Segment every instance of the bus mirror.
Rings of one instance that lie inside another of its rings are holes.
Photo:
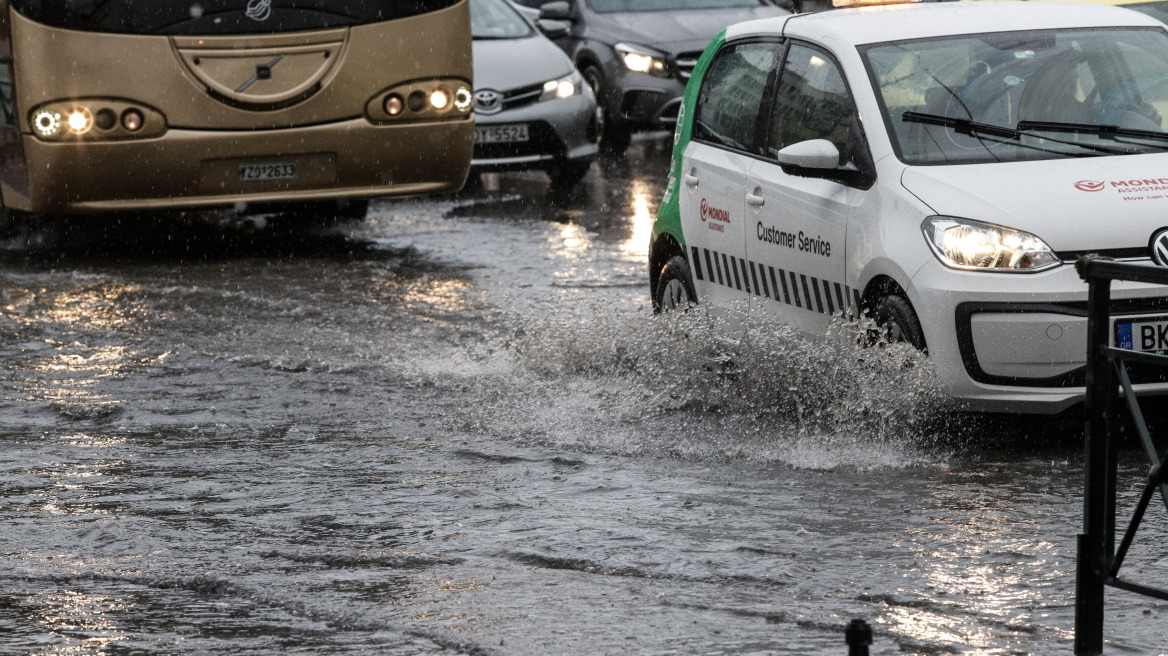
[[[570,26],[566,21],[558,20],[553,20],[541,18],[537,20],[537,25],[540,30],[548,39],[555,40],[567,36],[570,30]]]
[[[545,3],[540,8],[539,18],[542,20],[567,21],[571,19],[570,14],[570,7],[569,3],[562,0]]]

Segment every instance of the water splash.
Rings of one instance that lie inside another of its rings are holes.
[[[937,424],[945,422],[955,405],[944,393],[927,356],[902,343],[861,347],[858,337],[865,326],[835,320],[823,336],[809,335],[760,315],[748,314],[733,331],[698,308],[686,313],[653,315],[647,310],[616,311],[602,306],[548,315],[525,314],[512,319],[504,339],[512,367],[478,379],[476,412],[460,427],[480,429],[518,441],[621,454],[662,453],[680,457],[741,459],[815,469],[851,466],[865,469],[916,464],[927,459]]]

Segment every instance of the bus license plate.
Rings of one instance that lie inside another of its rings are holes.
[[[1116,344],[1117,348],[1141,352],[1161,354],[1168,354],[1168,317],[1161,316],[1136,319],[1121,319],[1116,321]]]
[[[288,180],[298,178],[298,162],[275,162],[270,163],[240,164],[238,168],[238,179],[242,182],[280,180]]]
[[[475,127],[475,143],[508,143],[525,142],[529,140],[528,126],[524,124],[517,124],[513,125],[498,125]]]

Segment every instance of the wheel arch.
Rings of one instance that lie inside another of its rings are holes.
[[[668,232],[662,232],[654,237],[650,245],[649,260],[649,273],[650,295],[654,298],[661,271],[667,262],[675,255],[686,257],[684,247],[676,237]]]

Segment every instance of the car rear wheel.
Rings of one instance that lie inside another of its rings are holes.
[[[682,255],[673,255],[662,269],[654,293],[654,311],[658,313],[679,310],[685,310],[697,304],[697,298],[688,261]]]
[[[871,314],[879,330],[879,334],[868,341],[875,342],[881,338],[888,343],[908,343],[918,350],[927,351],[924,335],[917,314],[907,299],[898,294],[891,294],[881,299]]]
[[[620,124],[606,113],[608,99],[607,90],[604,83],[603,73],[595,66],[586,66],[582,73],[597,99],[597,117],[598,131],[600,135],[600,147],[606,154],[621,155],[628,147],[631,140],[631,130],[625,125]]]

